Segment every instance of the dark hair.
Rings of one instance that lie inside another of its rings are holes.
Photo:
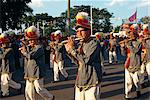
[[[90,29],[79,25],[75,27],[76,31],[78,28],[83,28],[87,31],[88,30],[92,30]]]

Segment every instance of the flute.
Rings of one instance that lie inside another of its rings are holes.
[[[83,39],[80,38],[79,38],[72,39],[75,41],[79,41]],[[61,44],[65,44],[69,41],[67,40],[65,40],[60,43]]]
[[[120,40],[119,44],[126,43],[128,41],[126,40],[130,41],[133,39],[126,39],[121,41]]]
[[[50,42],[49,46],[50,45],[52,45],[53,48],[53,45],[57,44],[60,45],[60,46],[65,44],[68,43],[68,40],[65,40],[59,43],[54,42]],[[81,41],[83,39],[79,38],[76,38],[72,40],[76,41]]]

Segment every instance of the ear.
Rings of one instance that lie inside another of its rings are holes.
[[[91,34],[91,30],[90,29],[88,30],[87,31],[89,37]]]

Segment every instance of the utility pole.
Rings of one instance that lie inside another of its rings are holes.
[[[2,15],[1,17],[2,13],[2,9],[0,8],[0,33],[2,33]],[[0,7],[3,7],[2,6],[3,1],[1,0],[0,1]]]
[[[93,31],[92,26],[93,28],[92,23],[93,23],[92,19],[93,21],[92,16],[92,4],[91,4],[90,8],[91,20],[91,24],[90,22],[91,26],[91,37],[93,35]]]
[[[45,36],[45,20],[43,20],[43,32],[42,36]]]
[[[68,12],[67,16],[68,18],[67,20],[68,24],[67,22],[68,26],[68,33],[70,36],[70,0],[68,0]]]

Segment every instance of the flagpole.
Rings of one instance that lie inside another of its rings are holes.
[[[135,10],[136,14],[135,16],[136,16],[135,22],[137,25],[137,6],[136,8],[136,12]]]
[[[136,8],[136,25],[137,23],[137,6]]]

